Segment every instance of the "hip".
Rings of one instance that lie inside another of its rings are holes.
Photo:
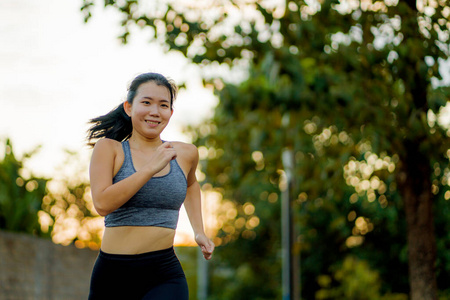
[[[102,241],[101,249],[104,253],[117,254],[138,254],[167,249],[173,246],[175,234],[175,230],[168,228],[145,226],[122,226],[118,227],[106,227],[105,230]]]
[[[180,290],[183,295],[187,294],[187,285],[185,276],[180,263],[174,251],[173,246],[169,248],[140,254],[116,254],[106,253],[101,250],[94,266],[91,279],[90,294],[89,299],[143,299],[146,294],[163,289],[170,289],[165,293],[172,294],[171,289]],[[184,299],[179,297],[175,298],[162,298],[158,297],[153,299]]]

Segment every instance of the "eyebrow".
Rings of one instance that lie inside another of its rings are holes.
[[[157,101],[151,97],[147,96],[145,96],[140,99],[147,99],[155,101]],[[161,99],[161,100],[158,101],[161,102],[165,102],[170,103],[170,101],[165,99]]]

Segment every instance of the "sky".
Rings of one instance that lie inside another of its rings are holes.
[[[186,81],[187,89],[180,92],[175,104],[175,110],[170,123],[162,135],[162,139],[189,142],[188,137],[182,134],[183,126],[200,123],[211,115],[218,99],[210,91],[202,87],[199,67],[188,63],[181,54],[174,53],[166,54],[156,43],[150,43],[149,31],[138,30],[132,35],[127,45],[122,45],[117,38],[120,33],[117,12],[106,10],[100,5],[95,9],[93,18],[86,24],[80,11],[81,0],[1,0],[0,5],[0,159],[4,154],[3,146],[7,137],[11,139],[14,153],[19,157],[40,145],[40,151],[24,164],[35,175],[49,178],[71,175],[68,166],[64,171],[65,149],[77,152],[80,156],[82,174],[71,174],[86,178],[91,150],[85,144],[85,135],[88,128],[88,120],[108,112],[125,99],[128,85],[137,74],[150,71],[164,74],[179,83]],[[175,242],[181,244],[192,238],[193,234],[184,209],[182,208]],[[205,220],[212,216],[204,216]]]
[[[90,149],[84,145],[88,119],[107,113],[125,99],[127,86],[137,74],[150,71],[164,74],[179,83],[187,80],[187,90],[181,91],[175,105],[175,112],[163,135],[163,139],[190,142],[182,132],[182,127],[189,124],[197,124],[211,115],[217,100],[210,91],[202,87],[199,67],[190,64],[180,53],[165,54],[157,43],[151,43],[149,31],[135,29],[128,45],[122,45],[117,38],[120,33],[117,12],[106,10],[100,5],[95,9],[93,18],[86,24],[80,11],[81,0],[62,1],[58,0],[2,0],[0,5],[0,140],[3,145],[6,138],[11,138],[16,155],[28,152],[41,144],[41,149],[26,165],[35,175],[52,177],[64,161],[64,149],[75,151],[85,158],[90,156]]]

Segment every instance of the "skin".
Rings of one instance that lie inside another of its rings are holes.
[[[153,177],[166,175],[170,170],[170,161],[175,158],[186,176],[188,187],[184,205],[194,232],[196,241],[201,249],[205,259],[210,260],[214,249],[214,243],[205,235],[201,210],[200,186],[195,175],[198,162],[198,149],[193,145],[180,142],[162,142],[160,135],[169,122],[173,112],[170,102],[170,94],[168,89],[153,82],[148,82],[140,85],[132,104],[126,101],[123,105],[126,113],[131,117],[133,128],[132,134],[129,141],[132,158],[136,173],[123,180],[113,184],[113,179],[123,164],[124,156],[121,143],[111,139],[102,139],[97,142],[93,151],[90,167],[90,177],[93,202],[98,213],[104,217],[126,203],[144,184]],[[175,230],[168,228],[149,226],[121,226],[117,227],[106,227],[102,242],[101,250],[108,253],[123,254],[136,254],[165,249],[173,246]]]

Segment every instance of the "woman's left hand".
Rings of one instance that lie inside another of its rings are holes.
[[[202,251],[203,255],[206,260],[210,260],[215,247],[214,243],[204,234],[199,234],[195,236],[195,240],[197,244],[198,244]]]

